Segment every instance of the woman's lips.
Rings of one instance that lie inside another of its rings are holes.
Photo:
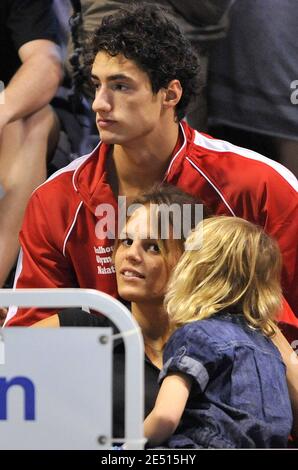
[[[144,279],[145,276],[137,271],[132,269],[125,269],[121,270],[121,275],[122,275],[124,279],[129,280]]]

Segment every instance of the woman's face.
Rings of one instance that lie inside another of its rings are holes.
[[[170,273],[173,266],[179,256],[171,256],[171,263],[166,261],[164,257],[161,253],[156,239],[150,238],[150,230],[151,226],[149,218],[149,210],[144,206],[135,211],[128,221],[125,227],[126,238],[120,240],[115,256],[115,264],[118,289],[120,296],[126,300],[133,302],[146,302],[158,303],[162,302],[165,294]]]

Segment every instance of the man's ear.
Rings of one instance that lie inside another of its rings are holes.
[[[164,96],[163,105],[168,108],[173,108],[177,105],[181,98],[183,91],[181,84],[179,80],[176,79],[169,82],[168,86],[164,88]]]

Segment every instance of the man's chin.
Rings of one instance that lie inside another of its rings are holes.
[[[120,145],[124,143],[125,141],[126,140],[118,136],[111,134],[109,134],[105,132],[99,132],[100,140],[104,143],[108,145],[114,145],[118,144]]]

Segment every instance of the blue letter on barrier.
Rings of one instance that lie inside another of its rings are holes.
[[[18,385],[22,387],[24,391],[24,420],[35,420],[35,390],[33,382],[29,378],[19,376],[12,379],[8,382],[5,377],[0,377],[0,420],[7,420],[7,393],[9,388],[13,386]]]

